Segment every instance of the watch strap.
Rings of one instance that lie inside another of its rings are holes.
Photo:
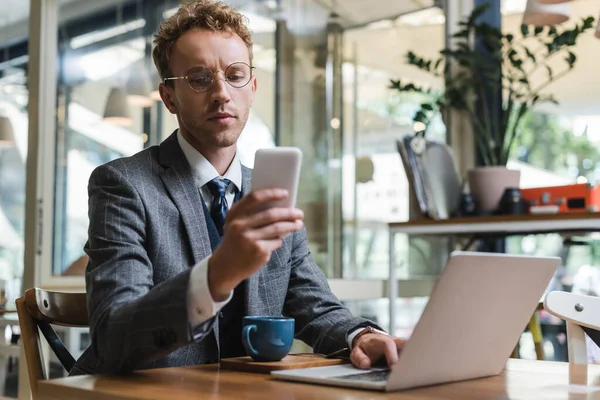
[[[385,332],[375,328],[371,326],[365,326],[362,331],[357,334],[356,335],[353,339],[352,342],[352,347],[350,348],[354,348],[354,347],[358,341],[358,339],[364,335],[369,334],[374,334],[389,335],[389,334]]]

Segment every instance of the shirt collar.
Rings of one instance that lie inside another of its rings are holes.
[[[177,135],[178,142],[191,168],[198,186],[202,187],[211,180],[220,176],[212,164],[184,138],[178,130]],[[236,187],[240,193],[242,190],[242,176],[241,165],[237,151],[228,169],[223,177],[230,180]]]

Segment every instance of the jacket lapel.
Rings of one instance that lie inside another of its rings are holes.
[[[165,169],[160,173],[160,177],[171,198],[178,209],[189,240],[193,255],[193,265],[212,254],[201,197],[189,165],[179,145],[176,132],[162,142],[159,148],[159,161]]]

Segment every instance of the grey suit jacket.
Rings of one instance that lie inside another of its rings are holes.
[[[186,297],[191,267],[212,254],[200,195],[188,163],[173,134],[159,146],[154,146],[128,158],[119,159],[99,167],[92,173],[89,184],[89,237],[85,249],[90,259],[86,272],[87,300],[92,342],[77,362],[70,374],[93,373],[122,373],[137,369],[219,362],[219,322],[215,317],[198,327],[189,327]],[[280,249],[274,252],[269,262],[247,281],[245,297],[245,311],[247,315],[286,315],[296,319],[296,337],[312,346],[317,353],[328,353],[346,347],[345,336],[349,330],[372,323],[352,316],[331,292],[325,277],[313,260],[308,250],[306,232],[302,230],[288,236]],[[248,192],[250,185],[250,170],[243,167],[243,191]]]

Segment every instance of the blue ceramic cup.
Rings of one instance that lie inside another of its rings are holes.
[[[294,318],[263,316],[246,316],[243,320],[242,341],[248,355],[252,357],[255,361],[279,361],[287,355],[292,345],[294,337]]]

